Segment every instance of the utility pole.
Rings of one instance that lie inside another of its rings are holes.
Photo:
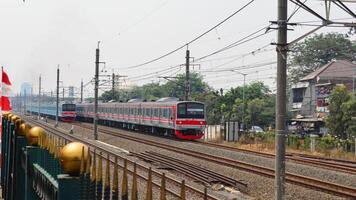
[[[40,113],[41,99],[41,74],[39,77],[39,88],[38,103],[38,120],[40,120]]]
[[[288,0],[278,0],[278,37],[276,50],[277,52],[277,88],[276,111],[276,134],[275,138],[276,142],[275,153],[276,151],[275,162],[275,200],[281,200],[285,199],[285,143],[286,133],[285,129],[286,111],[286,84],[287,52],[287,11],[287,4]]]
[[[32,117],[33,112],[32,107],[33,109],[33,83],[31,83],[31,89],[30,104],[30,116]]]
[[[56,93],[56,120],[55,127],[59,126],[58,125],[58,121],[59,109],[59,79],[60,73],[59,66],[58,64],[57,71],[57,78]]]
[[[62,100],[64,103],[65,99],[65,89],[63,85],[62,96]]]
[[[185,93],[184,100],[187,101],[189,100],[190,85],[189,78],[189,74],[190,76],[189,72],[190,58],[190,52],[188,48],[186,51],[186,73],[185,88]]]
[[[116,74],[112,73],[112,100],[116,99],[115,98],[115,75]]]
[[[98,45],[96,51],[95,68],[95,75],[94,79],[95,83],[94,92],[94,139],[97,140],[98,138],[98,118],[98,96],[99,78],[99,65],[100,63],[99,59],[100,53],[99,46],[100,42],[99,40]]]
[[[24,92],[24,115],[26,115],[26,108],[27,98],[26,100],[27,96],[27,92],[25,87]]]
[[[80,102],[83,103],[83,80],[81,80],[81,89]]]
[[[243,130],[245,130],[245,125],[246,127],[245,120],[245,95],[246,79],[246,75],[248,75],[244,73],[240,73],[242,74],[244,78],[243,79],[243,120],[242,118],[243,124]]]

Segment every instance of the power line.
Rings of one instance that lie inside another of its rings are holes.
[[[250,37],[264,30],[270,26],[266,26],[248,35],[243,38],[238,40],[222,48],[207,55],[201,57],[195,60],[195,61],[199,61],[204,59],[206,58],[214,55],[232,48],[243,44],[250,41],[258,38],[262,36],[267,34],[267,33],[271,32],[271,30],[267,30],[267,31],[263,33],[258,35],[251,38]]]
[[[253,2],[256,0],[250,0],[250,1],[236,11],[220,22],[211,28],[201,34],[187,43],[163,55],[151,60],[140,64],[134,65],[127,67],[121,69],[133,69],[149,64],[159,60],[168,56],[180,50],[196,41],[202,37],[218,27],[224,23],[237,14],[248,6]]]

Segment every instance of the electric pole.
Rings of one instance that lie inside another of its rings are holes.
[[[243,124],[243,132],[245,129],[245,125],[246,127],[245,122],[245,103],[246,105],[245,100],[245,95],[246,79],[246,75],[248,75],[244,73],[240,73],[242,74],[244,78],[243,83],[243,120],[242,118]]]
[[[94,79],[95,83],[94,92],[94,139],[97,140],[98,138],[98,126],[98,96],[99,78],[99,59],[100,53],[99,46],[100,42],[98,42],[98,45],[96,51],[95,68],[95,75]]]
[[[83,80],[81,80],[81,89],[80,102],[83,103]]]
[[[65,89],[63,85],[63,88],[62,93],[63,91],[62,96],[62,100],[64,103],[65,99]]]
[[[58,125],[58,121],[59,109],[59,79],[60,73],[59,66],[58,64],[57,71],[57,79],[56,94],[56,120],[55,127],[59,126]]]
[[[39,77],[39,88],[38,103],[38,120],[40,120],[40,113],[41,99],[41,74]]]
[[[285,199],[285,143],[286,133],[285,129],[286,111],[286,83],[287,51],[287,10],[287,4],[288,0],[278,0],[278,40],[276,49],[277,53],[277,88],[276,111],[276,145],[275,150],[276,154],[275,159],[275,199],[280,200]]]
[[[187,101],[189,100],[190,85],[189,78],[189,73],[190,57],[190,52],[188,48],[186,51],[186,72],[185,87],[185,93],[184,100]]]
[[[116,74],[112,73],[112,100],[116,99],[115,98],[115,75]]]
[[[26,115],[26,105],[27,101],[26,103],[27,93],[26,95],[27,92],[25,87],[24,92],[24,115]]]

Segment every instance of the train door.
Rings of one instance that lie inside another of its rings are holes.
[[[174,123],[173,122],[173,108],[172,107],[168,107],[167,111],[167,115],[168,125],[169,127],[173,127]]]

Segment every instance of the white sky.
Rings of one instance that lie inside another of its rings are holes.
[[[20,0],[1,0],[0,5],[0,63],[8,73],[17,92],[22,82],[33,83],[35,92],[38,85],[38,76],[42,74],[43,86],[45,91],[54,90],[56,82],[56,68],[59,63],[61,71],[61,79],[66,86],[71,85],[79,87],[81,78],[87,83],[94,75],[95,49],[99,40],[101,41],[101,61],[106,62],[106,71],[112,74],[112,68],[118,73],[128,76],[126,83],[142,85],[143,83],[165,81],[153,76],[139,78],[135,77],[168,68],[185,62],[185,48],[155,63],[131,70],[125,69],[130,66],[142,63],[162,55],[184,44],[213,26],[248,2],[248,0],[193,0],[150,0],[140,1],[104,0],[100,1],[86,0],[28,0],[24,3]],[[209,84],[215,88],[228,88],[242,85],[244,76],[231,72],[209,73],[204,71],[215,69],[237,68],[243,66],[251,69],[241,69],[240,72],[249,74],[246,78],[247,82],[259,80],[264,81],[274,90],[275,64],[260,67],[250,68],[258,63],[272,62],[276,60],[276,53],[272,50],[273,46],[266,47],[262,53],[242,57],[238,56],[251,52],[276,40],[276,31],[206,59],[211,61],[199,62],[201,67],[195,66],[192,70],[201,71]],[[276,20],[277,8],[277,0],[256,0],[251,5],[212,32],[189,46],[192,57],[198,58],[221,48],[269,24],[270,20]],[[290,22],[311,21],[319,19],[300,9]],[[309,31],[315,27],[297,26],[289,34],[289,41]],[[323,1],[309,0],[307,4],[324,15]],[[337,19],[351,17],[333,6],[331,18]],[[346,32],[348,28],[323,28],[320,32]],[[159,75],[170,76],[178,72],[184,72],[184,67],[180,70],[176,68]],[[296,7],[289,1],[289,14]],[[356,12],[356,4],[348,4],[352,10]],[[92,93],[92,87],[88,86],[86,91]],[[232,62],[223,66],[215,67],[227,62]]]

